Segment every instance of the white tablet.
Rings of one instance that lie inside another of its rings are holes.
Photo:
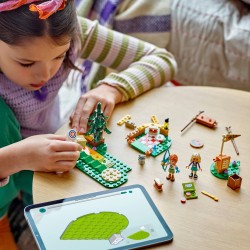
[[[145,188],[140,185],[133,185],[120,188],[73,197],[44,203],[27,206],[24,211],[27,220],[39,248],[43,250],[64,250],[72,249],[76,250],[89,249],[96,250],[117,249],[134,249],[169,242],[173,239],[173,234],[150,197]]]

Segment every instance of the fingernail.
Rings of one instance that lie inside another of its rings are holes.
[[[73,126],[72,129],[76,130],[77,132],[78,130],[77,126]]]
[[[79,132],[83,134],[85,133],[85,129],[83,128],[81,128]]]

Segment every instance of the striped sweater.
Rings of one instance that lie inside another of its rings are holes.
[[[113,31],[101,26],[97,23],[84,18],[79,18],[82,34],[82,43],[80,56],[100,63],[106,67],[111,67],[121,72],[119,73],[112,73],[97,84],[105,83],[116,87],[122,92],[124,101],[131,99],[150,89],[161,85],[172,78],[176,71],[176,62],[172,55],[164,49],[157,48],[153,45]],[[21,132],[23,137],[27,137],[36,134],[49,133],[53,133],[63,124],[58,113],[61,108],[58,101],[58,92],[69,73],[70,69],[64,69],[62,65],[55,76],[46,83],[48,94],[46,100],[40,101],[34,97],[34,92],[23,89],[12,82],[2,73],[0,73],[0,95],[14,112],[21,126]],[[76,57],[76,55],[71,56]]]
[[[148,90],[161,85],[173,78],[176,70],[176,65],[173,56],[164,49],[158,48],[150,44],[137,39],[108,29],[102,26],[98,25],[97,21],[94,22],[81,18],[81,22],[82,32],[86,34],[86,30],[90,30],[87,36],[91,38],[83,40],[83,46],[82,57],[99,63],[106,67],[118,70],[120,73],[112,73],[97,84],[106,83],[116,87],[123,93],[124,100],[129,100],[139,95]]]
[[[78,15],[93,20],[97,20],[101,25],[122,33],[132,35],[132,36],[151,43],[159,47],[166,48],[168,45],[171,25],[170,12],[170,0],[157,0],[157,4],[151,0],[94,0],[75,0],[77,7]],[[107,71],[111,72],[99,64],[86,60],[84,61],[78,61],[80,67],[86,68],[85,73],[82,77],[78,72],[72,72],[69,79],[73,79],[73,82],[78,82],[80,79],[81,89],[84,91],[95,87],[97,81],[101,79],[105,76]]]

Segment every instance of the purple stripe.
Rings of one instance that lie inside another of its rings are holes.
[[[164,15],[160,16],[142,16],[133,18],[128,20],[116,21],[114,23],[113,29],[123,33],[129,34],[130,33],[158,32],[167,32],[171,30],[171,15]]]
[[[79,3],[80,5],[81,0],[75,0],[75,4],[78,8]]]
[[[109,3],[112,5],[116,6],[117,7],[119,6],[122,0],[95,0],[92,7],[92,10],[98,13],[101,13],[105,6]]]
[[[113,4],[111,2],[107,2],[104,7],[100,14],[101,17],[104,22],[106,22],[109,18],[111,14],[115,11],[117,7]]]

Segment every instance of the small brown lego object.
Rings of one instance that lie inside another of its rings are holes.
[[[216,120],[203,115],[204,114],[200,114],[200,115],[196,117],[196,122],[211,128],[215,128],[217,126],[217,122]]]
[[[154,184],[155,188],[159,191],[162,191],[162,187],[163,185],[162,181],[158,178],[155,178],[154,180]]]
[[[232,174],[234,175],[229,176],[227,186],[228,186],[232,189],[234,190],[241,187],[242,178],[238,175],[236,174]]]

